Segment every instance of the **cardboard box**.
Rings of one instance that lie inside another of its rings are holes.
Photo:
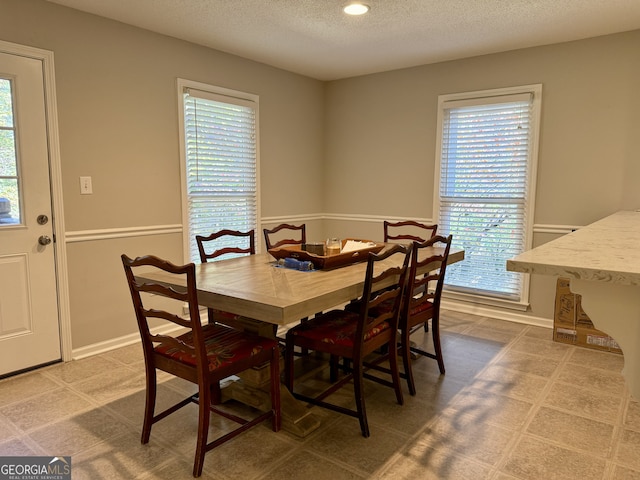
[[[572,293],[570,289],[570,279],[560,277],[557,281],[554,315],[553,337],[555,341],[599,350],[622,354],[621,349],[615,340],[605,333],[595,328],[591,320],[581,305],[581,295]]]

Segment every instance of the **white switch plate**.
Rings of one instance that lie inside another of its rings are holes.
[[[80,179],[80,193],[83,194],[91,194],[93,193],[92,188],[92,177],[88,176],[81,176]]]

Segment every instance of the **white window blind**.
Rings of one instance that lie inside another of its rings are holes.
[[[257,228],[257,165],[256,102],[186,87],[183,94],[184,115],[185,173],[189,251],[191,261],[200,262],[195,235],[206,235],[224,229],[246,231]],[[248,243],[236,245],[247,248]],[[244,238],[236,242],[245,242]]]
[[[449,291],[475,294],[518,302],[522,301],[523,285],[522,275],[506,271],[506,261],[524,251],[530,239],[529,215],[531,211],[533,158],[532,141],[538,136],[531,134],[538,124],[533,121],[533,92],[478,98],[464,98],[441,102],[440,170],[438,194],[439,214],[439,231],[453,234],[454,246],[465,249],[465,261],[447,268],[446,284]]]

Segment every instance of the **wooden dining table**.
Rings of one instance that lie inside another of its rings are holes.
[[[273,336],[277,327],[289,325],[328,309],[337,308],[362,295],[367,264],[363,261],[330,270],[301,271],[280,266],[270,254],[264,253],[239,257],[196,265],[196,280],[199,304],[241,316],[246,328],[262,335]],[[283,429],[302,437],[313,431],[319,426],[319,422],[308,409],[291,395],[286,388],[282,388]],[[264,408],[260,402],[269,402],[267,394],[262,395],[259,388],[246,382],[229,384],[230,396],[245,403],[259,402],[253,405],[257,408]],[[163,272],[137,274],[141,278],[159,282],[177,289],[186,288],[186,279],[177,279]],[[465,251],[451,248],[448,264],[463,261]],[[423,249],[422,255],[428,255],[443,251],[438,247]],[[382,261],[380,268],[386,268]]]

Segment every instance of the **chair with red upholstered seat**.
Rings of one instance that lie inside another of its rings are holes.
[[[255,254],[255,237],[254,230],[244,232],[226,229],[222,229],[207,236],[196,235],[195,238],[199,253],[201,263],[206,263],[210,260],[229,255]],[[241,330],[245,329],[240,316],[232,313],[212,308],[207,309],[209,323],[221,323]]]
[[[411,396],[416,394],[415,382],[413,377],[411,353],[428,357],[436,360],[441,374],[445,374],[445,368],[441,345],[439,327],[440,305],[447,263],[452,241],[452,235],[446,237],[436,236],[424,242],[413,242],[411,258],[406,289],[399,317],[400,341],[400,351],[402,356],[404,369],[400,376],[406,379]],[[431,320],[431,328],[433,344],[433,352],[427,351],[411,343],[410,336],[424,326],[427,332],[426,324]],[[386,372],[390,370],[379,366],[380,362],[389,359],[387,352],[370,363],[369,367]],[[392,310],[393,302],[388,301],[378,305],[377,309],[382,312]],[[356,303],[348,306],[351,311],[357,310],[360,304]],[[429,247],[442,247],[436,252],[432,252]],[[418,273],[424,271],[428,273]]]
[[[436,235],[437,229],[437,224],[430,225],[411,220],[404,221],[396,222],[383,221],[384,243],[390,242],[403,241],[403,240],[423,242]]]
[[[408,267],[410,247],[396,245],[379,254],[369,253],[360,311],[356,312],[345,310],[333,310],[319,315],[290,329],[286,336],[285,361],[285,382],[292,394],[298,399],[358,418],[363,437],[370,435],[365,407],[363,378],[367,378],[394,388],[398,404],[402,404],[403,400],[396,354],[398,318]],[[312,397],[294,391],[294,346],[301,347],[330,355],[331,377],[332,384],[322,392]],[[365,356],[385,345],[389,345],[389,349],[392,353],[390,364],[391,381],[367,374],[363,366]],[[326,402],[325,398],[353,379],[356,410]],[[349,365],[347,374],[337,379],[339,358],[345,359]],[[386,311],[376,314],[376,306],[383,302],[390,302],[393,306],[390,311]]]
[[[265,420],[271,419],[273,431],[279,431],[281,423],[279,376],[279,348],[276,340],[262,337],[217,324],[201,324],[197,295],[194,263],[178,266],[154,256],[148,256],[132,259],[122,254],[122,260],[131,294],[144,351],[146,378],[146,401],[141,441],[145,445],[149,440],[152,425],[190,403],[199,404],[198,428],[193,473],[195,477],[201,476],[205,453]],[[219,389],[220,381],[250,368],[264,365],[267,361],[270,365],[271,410],[257,414],[252,420],[247,420],[212,405],[212,393]],[[164,371],[198,385],[198,392],[155,415],[155,407],[157,391],[157,370]],[[240,424],[238,428],[210,442],[207,442],[211,411]],[[150,270],[185,277],[186,290],[179,292],[159,282],[139,278]],[[185,318],[168,311],[148,306],[151,295],[176,300],[176,311],[181,311],[184,304],[188,303],[189,315]],[[160,319],[175,327],[182,327],[183,333],[172,336],[168,334],[154,334],[150,332],[149,319],[154,319],[154,327]],[[140,276],[136,277],[134,269]]]
[[[440,306],[448,258],[451,246],[452,236],[435,236],[425,242],[414,242],[408,280],[408,288],[405,294],[405,298],[400,317],[401,345],[404,368],[404,375],[407,381],[410,394],[415,396],[416,392],[411,365],[411,353],[431,358],[436,360],[441,374],[445,373],[444,361],[441,346],[439,328]],[[426,325],[431,320],[431,329],[434,351],[430,352],[411,344],[410,336],[421,327]],[[421,253],[431,246],[440,246],[444,249],[439,253],[430,253],[421,258]],[[419,274],[418,270],[428,270],[427,274]]]
[[[410,241],[423,242],[435,236],[437,232],[438,224],[426,224],[412,220],[393,222],[383,221],[384,242],[403,242]],[[424,331],[428,332],[428,324],[424,323]]]

